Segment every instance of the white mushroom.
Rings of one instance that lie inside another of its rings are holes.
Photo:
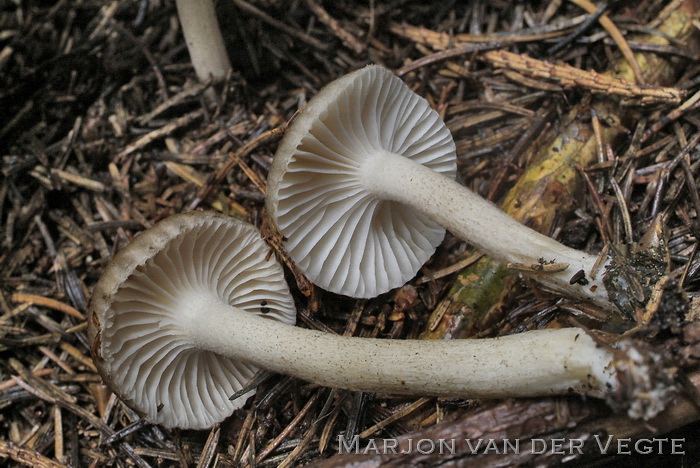
[[[275,260],[266,258],[267,250],[253,226],[205,212],[170,217],[145,231],[113,258],[94,289],[90,305],[91,318],[89,330],[95,362],[104,379],[123,400],[149,420],[171,427],[204,428],[222,420],[244,403],[246,398],[230,402],[227,397],[241,389],[259,369],[248,359],[227,358],[210,351],[216,340],[234,340],[236,336],[216,335],[223,325],[221,319],[234,327],[261,314],[263,323],[275,321],[289,325],[295,324],[295,308],[280,266]],[[254,338],[243,334],[239,339],[244,341]],[[205,330],[198,334],[191,330]]]
[[[230,402],[228,397],[243,387],[259,367],[323,385],[363,391],[454,397],[493,398],[579,392],[598,397],[621,393],[630,375],[654,382],[647,367],[635,366],[628,372],[619,372],[615,351],[600,346],[582,329],[541,330],[493,339],[444,341],[396,340],[345,337],[294,327],[294,306],[281,269],[253,226],[219,215],[199,212],[171,217],[146,230],[113,258],[94,289],[90,305],[89,333],[94,360],[103,378],[123,401],[149,420],[170,427],[205,428],[227,417],[251,395]]]
[[[562,267],[559,272],[535,275],[536,279],[547,287],[571,297],[588,299],[608,309],[614,309],[600,275],[593,272],[598,257],[565,246],[518,223],[495,206],[455,181],[456,164],[455,145],[448,129],[426,100],[416,94],[388,70],[379,66],[367,66],[330,83],[313,98],[291,124],[278,148],[268,177],[267,210],[286,240],[285,246],[291,257],[312,282],[330,291],[354,297],[373,297],[403,284],[412,278],[442,240],[445,228],[501,262],[530,265],[555,262]],[[581,281],[571,284],[572,277],[581,271],[586,275]],[[606,271],[604,261],[599,272]]]
[[[230,62],[216,16],[214,0],[175,0],[179,19],[193,66],[199,79],[204,82],[210,79],[217,81],[223,80],[232,68]]]

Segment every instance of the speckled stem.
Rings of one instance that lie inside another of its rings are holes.
[[[539,265],[542,261],[570,265],[563,270],[552,273],[532,272],[528,273],[538,282],[556,291],[573,298],[589,300],[609,310],[617,310],[610,301],[602,279],[606,262],[599,269],[594,278],[591,274],[598,257],[568,247],[523,225],[507,215],[496,206],[455,181],[405,157],[384,151],[367,158],[363,172],[364,186],[378,197],[403,203],[419,211],[457,236],[501,262],[528,265]],[[571,285],[572,277],[582,269],[585,280]]]
[[[616,385],[615,372],[611,365],[612,353],[598,346],[589,335],[577,328],[533,331],[500,338],[469,340],[434,341],[416,340],[389,340],[338,336],[287,325],[222,304],[215,296],[202,296],[187,298],[189,317],[181,326],[189,332],[196,345],[218,354],[243,360],[268,370],[292,376],[321,385],[359,391],[466,398],[503,398],[567,393],[571,390],[599,397]]]

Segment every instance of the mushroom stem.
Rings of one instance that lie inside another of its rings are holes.
[[[223,39],[216,17],[215,8],[213,0],[176,0],[178,15],[180,21],[192,64],[200,81],[206,81],[210,79],[217,81],[223,80],[230,71],[231,67]]]
[[[225,304],[214,295],[197,293],[189,295],[181,302],[189,312],[181,324],[196,346],[232,359],[239,359],[256,366],[325,386],[361,391],[449,397],[476,398],[520,397],[578,392],[600,397],[617,387],[617,377],[612,352],[597,345],[589,335],[577,328],[532,331],[504,337],[473,340],[430,341],[420,340],[386,340],[371,338],[344,337],[287,325]]]
[[[362,169],[364,187],[378,198],[403,203],[422,213],[444,228],[501,262],[528,265],[532,265],[532,270],[526,271],[543,285],[571,297],[590,300],[609,310],[617,310],[610,301],[601,277],[607,262],[599,267],[600,273],[593,271],[598,257],[566,246],[529,228],[510,217],[492,203],[482,198],[461,184],[401,155],[385,151],[378,151],[365,159]],[[547,263],[561,264],[561,268],[554,271],[540,271],[539,266]],[[585,280],[571,284],[571,278],[582,269]]]

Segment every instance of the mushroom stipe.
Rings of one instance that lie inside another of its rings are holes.
[[[222,34],[216,16],[214,0],[175,0],[179,19],[192,64],[200,81],[205,82],[211,79],[215,81],[223,81],[232,68],[227,53]]]
[[[626,408],[631,416],[647,418],[657,414],[672,393],[671,375],[660,356],[629,340],[608,348],[579,328],[543,330],[490,339],[425,341],[346,337],[295,327],[295,307],[281,268],[253,226],[218,214],[195,212],[168,217],[140,234],[113,258],[95,287],[89,307],[89,332],[94,360],[103,379],[122,400],[149,421],[169,427],[204,429],[226,418],[254,392],[231,402],[228,398],[242,388],[260,368],[293,376],[321,385],[359,391],[466,398],[495,398],[577,393],[605,398],[616,407]]]

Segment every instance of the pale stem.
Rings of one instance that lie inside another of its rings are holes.
[[[379,152],[368,157],[362,169],[365,188],[382,199],[402,203],[422,213],[444,228],[500,262],[530,265],[539,265],[542,261],[570,265],[557,273],[532,272],[528,274],[545,286],[570,297],[589,300],[609,310],[617,310],[610,301],[602,279],[607,261],[599,267],[594,279],[590,276],[598,257],[564,245],[523,225],[506,214],[496,206],[457,182],[403,156],[388,152]],[[571,284],[572,277],[580,270],[584,271],[587,284]]]
[[[616,373],[612,366],[613,353],[600,347],[583,331],[575,328],[532,331],[500,338],[440,341],[410,340],[389,340],[340,336],[299,328],[249,313],[223,303],[214,295],[196,294],[183,299],[189,312],[181,324],[196,346],[224,356],[244,361],[265,369],[325,386],[358,391],[465,398],[487,398],[520,397],[566,393],[574,391],[599,397],[616,386]]]
[[[216,16],[213,0],[176,0],[178,15],[180,21],[192,64],[200,81],[206,81],[210,79],[217,81],[223,80],[232,68],[230,63]]]

